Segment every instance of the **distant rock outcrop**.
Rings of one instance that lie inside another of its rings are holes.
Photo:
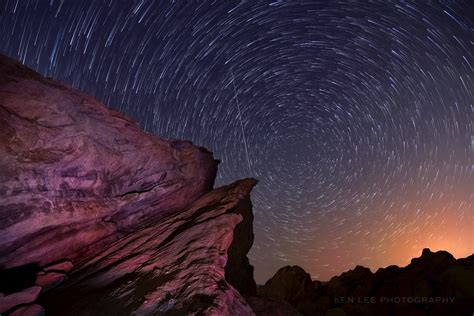
[[[286,267],[280,268],[275,275],[262,286],[258,291],[259,295],[263,297],[267,297],[275,299],[283,300],[289,303],[302,313],[313,310],[313,306],[316,299],[316,292],[310,275],[304,271],[300,266],[287,266]]]
[[[249,219],[242,216],[248,206],[249,194],[256,181],[248,179],[211,191],[193,204],[189,209],[140,229],[108,246],[101,254],[88,258],[84,258],[70,276],[68,282],[43,296],[44,306],[49,315],[64,315],[65,310],[70,315],[93,315],[97,310],[106,315],[128,315],[132,314],[147,315],[184,315],[199,313],[221,315],[252,314],[251,309],[239,293],[225,277],[228,260],[227,251],[232,244],[240,241],[233,238],[235,228]],[[253,274],[245,277],[253,278]]]
[[[0,313],[38,314],[59,315],[89,314],[127,315],[132,313],[178,315],[189,313],[216,315],[253,315],[252,311],[241,294],[255,295],[256,288],[251,267],[246,256],[253,242],[250,192],[256,181],[250,178],[212,191],[218,163],[210,152],[187,141],[161,139],[140,130],[136,123],[116,112],[108,109],[92,98],[63,84],[45,78],[9,58],[0,55]]]
[[[424,249],[421,257],[412,259],[411,263],[405,267],[391,266],[380,269],[374,274],[367,268],[358,266],[354,269],[332,278],[329,282],[313,281],[311,287],[309,275],[298,267],[286,267],[279,270],[259,291],[261,298],[281,299],[289,303],[304,315],[440,315],[470,315],[474,309],[474,255],[461,259],[456,260],[452,255],[445,251],[432,252],[428,249]]]

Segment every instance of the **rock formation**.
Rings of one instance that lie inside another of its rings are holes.
[[[304,315],[441,315],[469,315],[474,309],[474,255],[461,259],[455,259],[452,255],[445,251],[432,252],[428,249],[424,249],[420,258],[413,258],[411,262],[407,267],[390,266],[386,268],[382,268],[373,273],[367,268],[358,266],[354,269],[332,278],[329,282],[313,281],[311,287],[309,276],[300,267],[286,267],[279,270],[259,291],[259,295],[264,298],[282,299],[289,303]]]
[[[0,63],[0,186],[1,206],[0,227],[2,234],[0,242],[0,265],[6,268],[32,262],[45,263],[67,257],[80,256],[79,250],[100,240],[113,239],[131,227],[145,219],[162,217],[187,207],[196,199],[212,188],[217,166],[210,152],[185,141],[163,140],[141,131],[136,123],[116,112],[108,109],[92,98],[71,88],[43,77],[3,56]]]
[[[316,292],[310,275],[304,271],[300,266],[287,266],[286,267],[280,268],[275,275],[262,286],[258,291],[260,296],[265,297],[282,300],[289,303],[302,313],[312,311],[314,302],[316,301]]]
[[[254,313],[258,316],[301,316],[302,314],[296,310],[293,306],[284,300],[267,297],[257,296],[252,296],[250,297],[246,297],[247,302],[251,306]]]
[[[184,313],[199,313],[213,315],[253,315],[252,311],[240,293],[252,295],[256,292],[253,271],[246,256],[253,242],[252,215],[249,194],[256,181],[252,179],[242,180],[228,186],[212,190],[218,163],[209,151],[186,141],[161,139],[140,130],[137,124],[88,96],[61,83],[45,78],[5,56],[0,56],[0,293],[0,312],[41,315],[46,310],[47,315],[102,314],[112,315],[147,314],[180,315]]]
[[[62,315],[66,311],[71,315],[92,315],[98,311],[106,315],[154,314],[175,315],[185,315],[198,312],[219,315],[253,314],[251,310],[237,290],[225,279],[225,268],[228,262],[227,251],[232,243],[240,243],[239,239],[233,239],[234,228],[242,221],[242,208],[247,207],[249,193],[255,182],[254,180],[243,180],[232,185],[214,190],[205,195],[186,210],[136,231],[110,245],[99,255],[82,259],[65,285],[47,293],[43,298],[48,315]]]
[[[284,267],[271,279],[257,290],[247,255],[253,243],[253,218],[250,192],[256,183],[255,179],[245,179],[213,190],[218,163],[209,151],[186,141],[160,139],[140,130],[137,124],[86,95],[65,85],[44,77],[0,54],[0,314],[19,315],[208,315],[443,315],[471,315],[474,308],[474,256],[457,260],[446,252],[433,253],[426,249],[406,267],[389,266],[372,273],[369,269],[359,266],[326,282],[314,281],[300,266]],[[431,299],[449,300],[440,303]],[[420,301],[404,302],[408,298]]]

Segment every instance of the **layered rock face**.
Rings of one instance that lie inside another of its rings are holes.
[[[211,191],[193,204],[191,208],[139,230],[115,242],[99,255],[89,258],[84,258],[71,275],[65,285],[47,293],[44,297],[43,305],[50,315],[63,315],[66,310],[69,315],[93,315],[97,313],[107,315],[129,315],[133,314],[146,315],[185,315],[199,313],[214,315],[233,315],[242,314],[251,315],[252,311],[239,293],[225,278],[225,268],[228,263],[227,251],[232,244],[241,244],[241,240],[233,238],[235,227],[249,219],[242,216],[248,206],[249,193],[256,181],[249,179]]]
[[[246,255],[253,241],[250,191],[257,181],[248,179],[212,191],[218,163],[207,150],[186,141],[160,139],[140,130],[136,123],[118,113],[108,109],[93,98],[55,81],[47,79],[6,57],[0,55],[0,293],[0,312],[41,314],[44,307],[48,315],[97,314],[165,314],[199,313],[221,315],[239,314],[248,315],[253,314],[240,293],[253,294],[256,290],[252,269]]]
[[[217,166],[210,152],[184,141],[163,140],[141,131],[135,123],[120,114],[109,109],[90,97],[59,83],[46,79],[6,57],[0,57],[0,228],[2,235],[0,242],[0,266],[6,268],[34,261],[42,264],[58,259],[79,255],[78,250],[99,240],[116,235],[147,218],[153,217],[158,218],[187,207],[194,201],[212,188]]]
[[[380,269],[374,274],[367,268],[358,266],[354,269],[333,278],[328,282],[313,281],[311,287],[309,277],[300,267],[284,267],[258,291],[262,298],[282,299],[288,302],[304,315],[445,315],[469,315],[474,309],[474,255],[461,259],[456,259],[450,254],[444,251],[432,252],[428,249],[424,249],[420,258],[414,258],[408,266],[402,268],[395,266]]]

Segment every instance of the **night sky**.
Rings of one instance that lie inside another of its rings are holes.
[[[425,247],[448,250],[459,258],[474,252],[473,118],[474,114],[473,41],[474,1],[308,1],[170,1],[0,0],[0,52],[19,60],[44,75],[64,81],[137,120],[144,129],[161,137],[187,139],[210,149],[221,162],[216,185],[223,185],[245,177],[255,177],[260,181],[253,193],[255,242],[250,254],[258,283],[262,283],[284,265],[300,265],[315,278],[324,280],[360,264],[374,269],[392,264],[405,265]]]

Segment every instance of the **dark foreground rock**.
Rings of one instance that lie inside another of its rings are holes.
[[[455,259],[452,255],[445,251],[432,252],[428,249],[424,249],[421,257],[413,259],[409,265],[405,267],[391,266],[380,269],[374,274],[369,269],[359,266],[352,270],[332,278],[329,282],[324,283],[316,281],[311,282],[309,276],[299,267],[286,267],[279,270],[259,291],[262,298],[280,299],[289,303],[304,315],[440,315],[471,315],[474,310],[474,255],[461,259]]]
[[[267,297],[257,296],[247,297],[246,299],[248,303],[251,307],[254,312],[257,316],[301,316],[302,314],[295,309],[292,305],[285,301],[280,299],[276,299]]]
[[[82,93],[55,81],[47,79],[6,57],[0,56],[0,313],[15,315],[97,315],[174,315],[193,314],[216,315],[254,315],[241,294],[252,295],[257,292],[247,254],[253,242],[250,192],[257,181],[251,179],[242,180],[228,186],[212,190],[218,164],[209,151],[185,141],[159,139],[140,130],[136,123]]]

